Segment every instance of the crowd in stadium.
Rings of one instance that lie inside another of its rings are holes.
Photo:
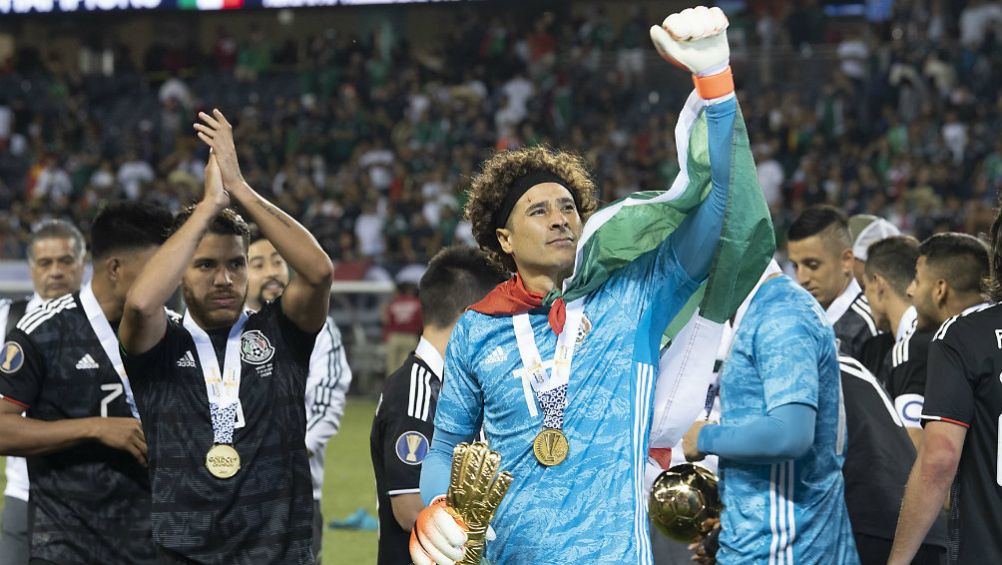
[[[1002,482],[999,435],[1002,431],[1002,145],[999,141],[1002,1],[867,3],[867,19],[836,19],[831,4],[748,1],[742,14],[701,6],[655,19],[638,6],[614,18],[602,7],[473,15],[471,6],[457,8],[440,44],[415,46],[388,26],[362,37],[332,32],[285,42],[256,24],[238,38],[219,28],[211,51],[153,43],[141,55],[113,47],[114,73],[91,73],[88,51],[75,62],[23,48],[0,75],[0,258],[26,262],[35,294],[0,302],[0,452],[5,458],[0,563],[37,565],[101,562],[112,565],[319,564],[323,558],[326,443],[339,432],[353,375],[331,306],[334,280],[404,275],[383,315],[388,375],[367,426],[378,507],[378,565],[637,563],[644,564],[952,565],[1002,562]],[[329,525],[364,524],[364,514]],[[183,315],[169,308],[181,290]]]
[[[307,224],[336,262],[377,262],[393,272],[407,263],[422,262],[445,243],[469,240],[469,228],[461,219],[467,185],[476,163],[491,149],[550,144],[583,153],[607,202],[636,190],[664,188],[678,171],[672,128],[678,92],[663,92],[664,103],[650,104],[653,77],[664,74],[645,49],[647,13],[637,10],[617,29],[600,7],[557,20],[552,13],[457,19],[437,47],[413,46],[382,33],[364,37],[330,33],[274,45],[261,28],[236,38],[222,30],[211,53],[152,46],[135,69],[120,55],[115,79],[80,75],[69,57],[28,51],[4,66],[0,105],[0,258],[22,258],[30,226],[43,217],[66,217],[86,228],[100,200],[114,195],[157,200],[176,210],[196,195],[206,155],[187,136],[194,111],[218,104],[235,117],[249,181]],[[784,47],[793,50],[791,75],[836,56],[825,82],[794,90],[779,81],[741,94],[762,184],[780,229],[805,205],[829,201],[850,213],[873,212],[921,238],[944,228],[974,233],[986,230],[1002,175],[1002,145],[993,134],[1000,127],[998,4],[973,2],[961,11],[954,3],[896,2],[892,19],[882,25],[837,25],[816,6],[769,8],[733,20],[732,37],[742,38],[752,62]],[[363,269],[342,270],[342,276],[357,278]]]

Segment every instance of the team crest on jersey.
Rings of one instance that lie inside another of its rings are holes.
[[[397,440],[395,446],[395,450],[398,457],[403,463],[410,465],[419,465],[425,458],[429,449],[429,443],[426,437],[422,433],[415,431],[407,431],[400,435]]]
[[[9,341],[4,344],[2,354],[0,357],[0,371],[9,374],[17,372],[23,365],[25,356],[20,344],[14,341]]]
[[[582,313],[582,316],[577,336],[575,341],[576,345],[580,345],[584,340],[588,334],[592,329],[592,324],[585,314]]]
[[[241,340],[241,357],[244,362],[254,365],[261,365],[271,360],[275,351],[269,340],[258,330],[253,330],[243,333]]]

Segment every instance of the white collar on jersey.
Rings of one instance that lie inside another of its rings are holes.
[[[443,381],[444,367],[445,363],[443,358],[436,348],[427,340],[422,336],[414,352],[416,356],[423,360],[428,366],[439,380]]]
[[[26,312],[30,312],[44,305],[47,301],[41,298],[39,294],[36,291],[31,297],[28,302],[26,306]]]
[[[992,305],[992,303],[988,302],[983,302],[978,304],[977,304],[967,308],[961,314],[961,316],[966,316],[970,314],[984,309]]]
[[[895,338],[895,343],[900,342],[910,335],[915,330],[917,322],[917,312],[914,306],[910,306],[903,314],[899,322]]]
[[[850,282],[839,297],[834,300],[826,310],[827,317],[830,323],[835,324],[846,312],[862,290],[855,278],[851,277]]]

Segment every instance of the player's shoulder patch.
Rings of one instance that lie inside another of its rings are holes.
[[[395,443],[395,452],[400,461],[409,465],[419,465],[426,457],[430,447],[429,441],[425,435],[418,431],[406,431],[399,436]]]
[[[275,352],[274,348],[266,336],[259,330],[250,330],[243,333],[241,337],[241,357],[244,362],[254,365],[261,365],[271,360]]]
[[[20,344],[12,340],[7,342],[3,345],[3,349],[0,353],[0,372],[11,374],[15,373],[23,366],[25,359],[24,352]]]

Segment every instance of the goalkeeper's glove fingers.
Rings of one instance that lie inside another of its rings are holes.
[[[718,7],[710,8],[700,6],[669,15],[660,26],[652,26],[650,30],[651,38],[658,52],[665,60],[684,68],[697,75],[703,76],[716,74],[725,70],[729,63],[729,47],[726,36],[728,21],[726,16]]]
[[[420,512],[411,533],[409,548],[411,557],[415,565],[452,565],[464,557],[463,545],[467,542],[467,535],[461,523],[447,511],[445,497],[438,497],[427,507]]]

